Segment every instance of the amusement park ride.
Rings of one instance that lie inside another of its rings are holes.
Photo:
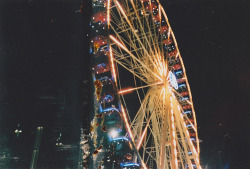
[[[195,168],[200,169],[199,151],[199,143],[195,113],[192,100],[192,97],[183,62],[174,34],[171,28],[165,11],[158,0],[92,0],[91,34],[90,51],[92,62],[92,72],[94,91],[93,111],[91,113],[90,140],[90,153],[87,168],[94,169],[137,169],[141,168],[148,169],[188,169]],[[132,81],[133,86],[126,86]],[[137,99],[137,103],[133,101]]]

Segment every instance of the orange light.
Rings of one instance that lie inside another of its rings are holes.
[[[134,33],[134,35],[138,38],[136,39],[140,39],[136,33],[136,31],[128,18],[126,14],[122,8],[122,7],[118,1],[116,1],[116,3],[119,9],[124,17],[131,28],[134,28],[132,29]],[[145,68],[146,68],[160,80],[161,80],[163,79],[156,74],[156,73],[149,69],[146,65],[141,62],[135,57],[133,57],[143,65],[141,66],[145,66]],[[128,50],[125,46],[125,50],[124,48],[122,48],[132,56],[134,55],[130,52],[128,52]],[[152,63],[155,67],[156,69],[157,67],[153,61],[152,62]],[[145,47],[142,45],[142,47],[143,47],[145,51],[147,51]],[[140,40],[139,43],[142,43]],[[150,3],[152,2],[150,1],[149,1]],[[148,52],[147,54],[149,55]]]
[[[137,146],[137,150],[139,150],[140,147],[143,139],[147,130],[147,128],[145,128],[139,142]]]
[[[139,142],[138,141],[137,149],[138,151],[140,147],[143,139],[146,133],[147,129],[149,125],[149,120],[144,130]]]
[[[174,147],[176,147],[176,141],[174,139],[173,144],[174,142]],[[177,154],[177,153],[176,152],[176,154]]]
[[[123,106],[121,106],[122,112],[126,126],[127,130],[129,133],[131,139],[134,144],[134,140],[133,136],[129,123],[124,109]]]
[[[176,157],[175,162],[175,164],[178,168],[178,162]]]
[[[124,109],[122,105],[121,106],[122,112],[126,126],[127,130],[129,133],[131,139],[134,144],[134,140],[133,136],[129,123]],[[144,169],[148,169],[147,168],[144,162],[142,160],[141,162]]]
[[[157,85],[162,84],[164,83],[162,82],[158,82],[153,84],[152,84],[139,87],[133,88],[128,88],[124,90],[119,91],[118,94],[123,94],[131,92],[134,90],[140,89],[148,87]]]
[[[147,168],[144,162],[142,160],[142,165],[144,169],[148,169]]]
[[[160,3],[158,8],[159,10],[159,16],[161,22],[162,19],[161,12]]]
[[[110,46],[110,56],[112,67],[113,76],[116,83],[116,74],[114,65],[114,61],[113,56],[112,49]]]
[[[116,2],[117,4],[122,13],[126,19],[128,19],[127,16],[121,6],[119,2],[117,0]]]
[[[129,53],[131,52],[122,44],[114,37],[111,35],[110,34],[110,39],[111,39],[119,46],[124,50]]]
[[[111,0],[108,0],[107,11],[107,23],[109,29],[110,21],[110,6]]]
[[[133,88],[129,88],[125,90],[123,90],[118,92],[118,94],[124,94],[129,93],[137,89]]]

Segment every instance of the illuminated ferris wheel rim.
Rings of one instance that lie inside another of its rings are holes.
[[[166,82],[166,78],[170,80],[171,87],[172,85],[174,89],[178,89],[177,82],[186,82],[188,90],[190,97],[190,101],[187,103],[192,106],[193,112],[194,110],[193,105],[192,96],[190,88],[186,74],[186,72],[184,64],[179,50],[178,45],[173,32],[169,23],[168,18],[164,9],[158,0],[141,0],[141,2],[147,2],[156,1],[159,3],[159,7],[163,14],[163,16],[165,19],[169,28],[168,33],[172,35],[174,42],[176,46],[177,53],[175,57],[181,58],[180,59],[184,74],[184,78],[179,79],[177,80],[175,76],[174,77],[172,71],[169,70],[165,68],[165,74],[163,77],[159,77],[157,74],[156,76],[158,79],[158,81],[154,83],[139,87],[139,89],[146,87],[148,87],[161,84],[162,85]],[[122,9],[120,4],[118,0],[104,0],[107,1],[107,23],[109,28],[111,19],[110,14],[110,9],[114,7],[113,5],[111,8],[111,2],[113,1],[117,3],[120,8],[121,9]],[[111,58],[113,76],[116,82],[117,79],[116,78],[115,63],[114,65],[115,60],[113,56],[112,49],[110,48],[109,50]],[[128,51],[117,39],[117,38],[112,35],[109,36],[110,42],[112,42]],[[119,92],[119,94],[121,94],[138,89],[138,87],[129,89],[123,90],[122,88]]]
[[[149,57],[147,62],[152,62],[150,66],[146,64],[135,55],[136,52],[131,52],[131,49],[128,49],[127,44],[125,46],[124,40],[114,28],[112,24],[112,11],[114,8],[119,12],[119,16],[123,19],[126,24],[130,26],[130,30],[139,42],[140,37],[137,37],[138,29],[133,28],[133,23],[131,23],[130,19],[123,7],[118,0],[107,0],[107,25],[110,31],[114,33],[109,35],[109,52],[111,63],[111,67],[114,80],[118,89],[120,88],[119,94],[122,96],[125,93],[129,91],[138,90],[146,88],[155,88],[155,86],[168,86],[175,95],[182,97],[182,94],[177,91],[178,87],[178,83],[186,83],[187,91],[190,100],[186,100],[186,106],[190,106],[192,110],[194,123],[189,122],[196,133],[196,138],[197,150],[195,150],[193,144],[192,145],[193,150],[198,157],[199,151],[199,144],[197,132],[197,125],[192,101],[192,97],[191,92],[187,78],[185,69],[178,47],[174,34],[171,28],[166,14],[163,8],[157,0],[160,21],[164,20],[167,24],[168,30],[167,34],[169,38],[171,36],[176,48],[175,59],[179,59],[181,67],[183,71],[183,78],[177,80],[173,72],[173,66],[170,68],[162,53],[162,51],[158,50],[153,51],[153,55],[156,59],[156,62],[154,58],[150,58],[150,51],[152,55],[152,49],[147,49],[142,44],[141,46],[145,52],[145,56]],[[117,57],[118,54],[112,46],[114,46],[118,49],[126,52],[126,57],[130,56],[137,65],[143,67],[145,70],[144,74],[146,78],[141,78],[138,74],[132,72],[131,70],[127,69],[129,71],[135,76],[141,80],[145,82],[146,85],[123,90],[119,84],[119,78],[117,74],[117,68],[116,64],[122,65],[125,69],[126,68]],[[127,116],[126,109],[122,104],[121,109],[127,130],[132,141],[135,142],[133,135],[133,132],[131,128],[134,122],[131,122]],[[151,0],[138,1],[141,2],[145,13],[146,13],[145,7],[143,5],[145,2],[149,4],[149,9],[153,9],[152,4],[157,1]],[[144,128],[141,138],[137,144],[138,151],[141,147],[140,146],[144,138],[146,129]],[[131,6],[132,4],[132,9],[136,9],[134,2],[134,0],[130,0]],[[158,91],[162,91],[164,87],[158,87]],[[183,111],[184,107],[178,106],[182,113]],[[146,74],[150,74],[150,76],[146,77]],[[157,46],[158,44],[156,43],[152,45]],[[195,159],[196,163],[200,160]],[[148,39],[146,43],[150,43]],[[136,10],[134,14],[137,14]],[[174,94],[172,98],[175,98]],[[150,48],[152,46],[147,46]]]

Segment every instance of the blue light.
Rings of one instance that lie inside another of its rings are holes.
[[[188,100],[190,98],[186,97],[182,97],[184,98],[180,98],[180,100]]]
[[[129,164],[124,164],[123,167],[134,166],[141,166],[139,164],[135,163],[127,163]]]
[[[116,141],[123,140],[129,141],[129,139],[125,137],[119,137],[112,139],[112,141]]]
[[[90,47],[90,55],[92,52],[92,47]]]
[[[171,71],[170,74],[170,82],[171,86],[173,86],[177,91],[178,87],[178,84],[175,76]]]
[[[182,73],[182,71],[176,71],[178,72],[174,72],[177,74]]]
[[[185,114],[191,114],[191,111],[184,111]]]
[[[106,80],[110,79],[106,76],[101,78],[100,77],[99,81]]]
[[[103,110],[102,111],[102,112],[106,112],[114,110],[118,112],[120,111],[118,109],[113,107],[108,107],[110,108],[107,108]]]
[[[185,87],[186,85],[185,84],[181,84],[181,85],[178,86],[180,87]]]

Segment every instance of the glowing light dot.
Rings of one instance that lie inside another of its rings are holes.
[[[173,123],[172,126],[173,130],[175,126]]]

